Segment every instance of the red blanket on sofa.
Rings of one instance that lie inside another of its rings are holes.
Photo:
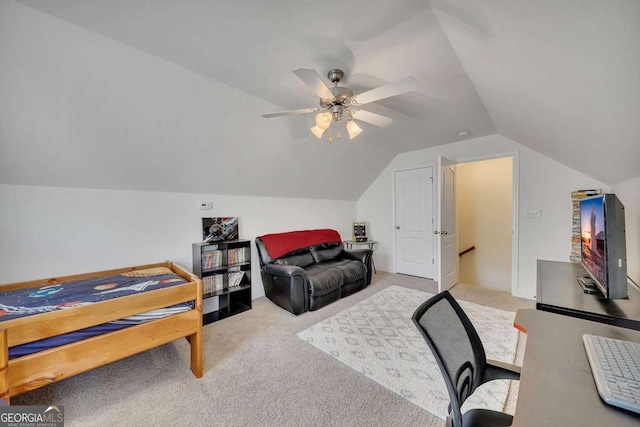
[[[316,229],[314,230],[308,230],[271,234],[260,236],[272,259],[280,258],[279,257],[295,250],[323,243],[342,243],[341,237],[337,231],[332,229]]]

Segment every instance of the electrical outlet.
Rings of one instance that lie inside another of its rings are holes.
[[[201,210],[208,210],[212,209],[212,202],[210,201],[202,201],[198,203]]]
[[[524,215],[525,218],[541,218],[541,210],[539,209],[528,209],[530,210],[525,210]]]

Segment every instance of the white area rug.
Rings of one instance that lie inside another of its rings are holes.
[[[449,397],[439,369],[426,343],[410,319],[416,308],[433,294],[395,286],[391,286],[296,335],[302,339],[387,388],[442,419],[446,419]],[[487,358],[506,362],[513,363],[518,339],[518,332],[513,326],[515,313],[463,301],[458,301],[476,329],[483,343]],[[478,407],[504,411],[506,398],[509,392],[509,381],[491,381],[481,387],[464,403],[463,410]]]

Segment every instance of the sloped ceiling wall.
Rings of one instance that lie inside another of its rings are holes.
[[[0,0],[0,167],[0,183],[356,200],[396,154],[461,140],[460,131],[470,131],[470,138],[500,133],[608,184],[639,176],[640,125],[636,119],[640,106],[640,83],[636,76],[640,59],[639,1],[582,2],[573,0],[547,2],[483,0],[332,1],[316,2],[239,0],[235,2],[91,0]],[[266,120],[261,113],[316,106],[317,98],[290,71],[298,67],[315,68],[321,75],[338,66],[348,72],[344,84],[358,93],[412,74],[419,82],[418,91],[375,103],[369,110],[394,118],[394,123],[383,130],[362,123],[364,133],[353,141],[320,142],[308,133],[313,119],[301,116]]]
[[[3,95],[0,104],[0,183],[184,192],[351,199],[375,176],[375,169],[384,166],[394,154],[378,146],[363,152],[353,145],[294,140],[289,136],[285,122],[261,120],[260,114],[277,107],[261,99],[148,54],[16,4],[16,13],[0,13],[0,91]],[[352,178],[346,186],[342,185],[341,172],[350,169],[356,156],[373,166]]]
[[[640,176],[640,10],[640,2],[636,0],[589,1],[574,0],[544,1],[517,0],[513,1],[483,0],[430,0],[433,10],[495,123],[499,133],[601,181],[612,184]]]

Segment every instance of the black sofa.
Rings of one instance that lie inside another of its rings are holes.
[[[334,230],[322,229],[298,231],[260,236],[255,240],[260,260],[261,273],[265,294],[272,302],[296,315],[304,312],[318,309],[364,288],[370,284],[372,267],[372,251],[368,249],[358,250],[344,250],[339,234]]]

